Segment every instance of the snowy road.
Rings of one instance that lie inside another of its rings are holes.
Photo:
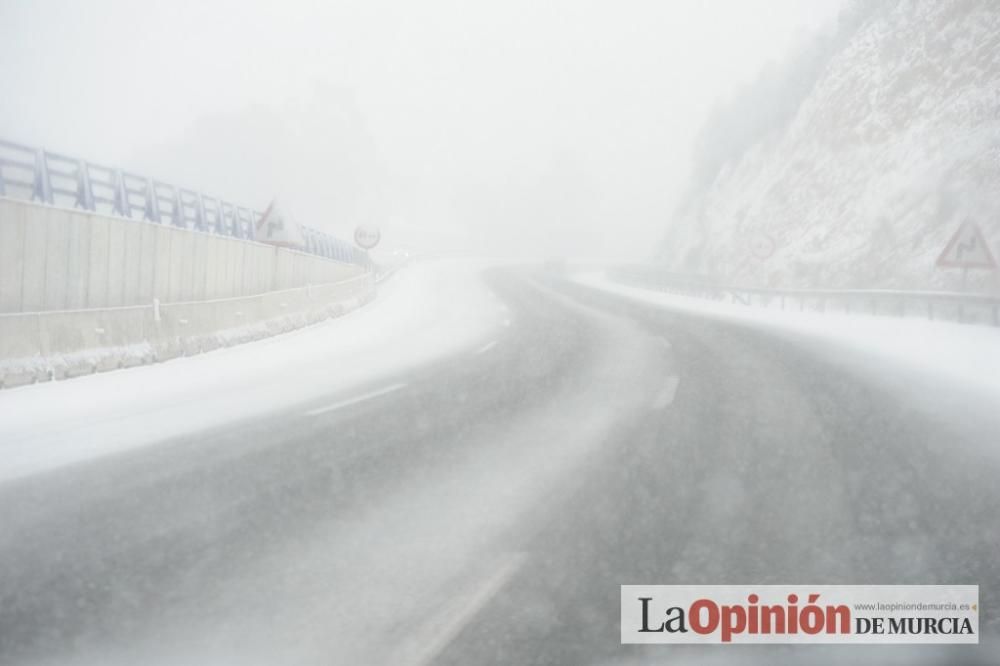
[[[19,448],[19,471],[0,486],[4,526],[0,539],[0,663],[160,664],[620,664],[736,660],[835,662],[858,659],[858,649],[793,649],[714,652],[619,646],[619,585],[626,583],[979,583],[985,631],[999,633],[1000,547],[999,414],[972,401],[953,419],[927,407],[928,384],[920,396],[872,375],[867,355],[733,320],[666,308],[524,270],[495,270],[486,282],[501,304],[481,308],[496,316],[447,349],[394,372],[387,366],[350,384],[312,382],[264,415],[205,421],[196,431],[171,429],[168,443],[147,437],[142,447],[113,447],[94,459],[46,467]],[[977,648],[875,652],[879,660],[996,663],[992,642]]]

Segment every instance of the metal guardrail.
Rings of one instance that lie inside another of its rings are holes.
[[[104,166],[39,148],[35,148],[0,139],[0,196],[14,196],[53,205],[66,205],[92,212],[100,212],[247,240],[253,240],[255,224],[262,213],[190,189],[178,187],[120,169]]]
[[[264,213],[238,205],[193,190],[172,185],[123,170],[104,166],[53,152],[0,139],[0,196],[11,196],[54,205],[63,205],[91,212],[99,212],[246,240],[254,240],[256,225]],[[347,263],[353,263],[372,271],[373,263],[368,254],[351,244],[319,230],[302,227],[305,246],[299,249],[308,253]]]
[[[1000,298],[991,295],[938,291],[836,289],[771,289],[738,287],[721,283],[705,277],[674,274],[647,267],[622,267],[609,272],[615,279],[646,288],[751,306],[770,307],[785,310],[854,313],[882,316],[906,317],[1000,326]]]
[[[367,252],[347,242],[325,233],[308,227],[301,228],[305,244],[304,250],[309,253],[318,255],[343,262],[356,264],[370,271],[374,269],[374,263]]]

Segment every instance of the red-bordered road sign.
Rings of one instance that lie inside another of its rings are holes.
[[[969,269],[973,268],[990,269],[996,269],[997,263],[984,236],[978,226],[970,222],[964,222],[952,237],[938,258],[936,264],[939,268],[956,268]]]
[[[376,227],[358,226],[354,233],[354,239],[356,244],[360,247],[366,250],[372,249],[380,242],[380,232]]]

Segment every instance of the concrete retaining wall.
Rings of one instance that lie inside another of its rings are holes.
[[[184,356],[269,336],[342,314],[365,303],[374,296],[374,275],[365,273],[337,283],[303,287],[233,298],[83,310],[0,314],[0,388],[53,379],[59,379]]]
[[[0,313],[36,312],[110,308],[152,304],[154,299],[171,303],[249,296],[317,284],[336,283],[362,274],[361,267],[287,249],[135,220],[56,207],[0,197]]]

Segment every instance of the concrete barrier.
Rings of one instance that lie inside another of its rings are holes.
[[[147,222],[0,197],[0,388],[63,378],[189,355],[286,331],[342,313],[374,297],[374,275],[357,266],[293,250]]]
[[[0,198],[0,313],[18,313],[111,308],[151,304],[155,299],[173,303],[249,296],[317,284],[337,283],[363,273],[361,267],[293,250],[154,223],[63,208],[9,198]]]
[[[196,354],[277,334],[343,314],[374,298],[374,275],[368,272],[351,278],[334,283],[293,288],[242,297],[93,309],[0,314],[0,386],[5,388],[41,381],[60,379]]]

